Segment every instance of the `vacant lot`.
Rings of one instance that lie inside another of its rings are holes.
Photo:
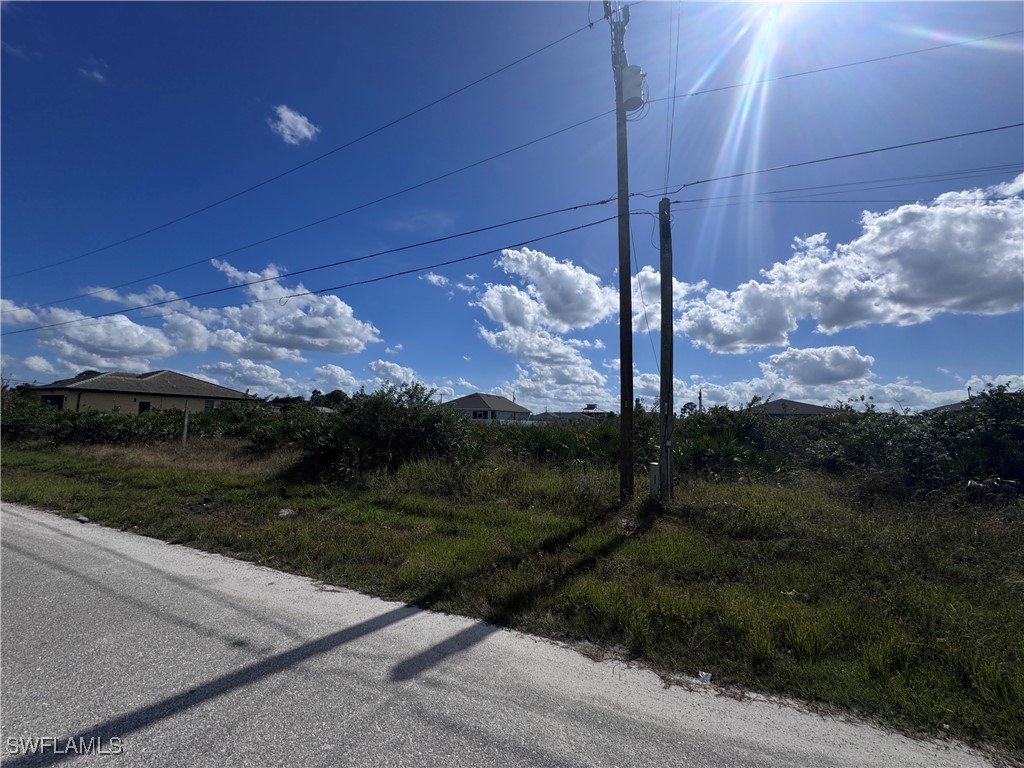
[[[25,441],[4,446],[2,498],[87,516],[97,522],[277,567],[376,595],[399,599],[597,648],[648,663],[668,677],[708,671],[716,683],[792,695],[881,717],[908,730],[951,735],[1021,758],[1024,751],[1024,504],[1013,498],[968,499],[961,493],[916,493],[892,501],[836,476],[798,468],[774,479],[693,479],[678,486],[675,502],[661,510],[616,503],[617,473],[612,469],[545,465],[538,461],[484,458],[461,466],[450,461],[419,459],[369,475],[347,487],[294,479],[297,451],[280,450],[256,457],[237,440],[206,437],[191,440],[186,451],[177,443],[130,447],[64,446]]]

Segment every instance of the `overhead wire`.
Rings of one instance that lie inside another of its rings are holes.
[[[391,273],[376,277],[342,284],[336,286],[261,299],[256,299],[246,303],[255,304],[270,301],[283,301],[313,295],[318,295],[361,285],[370,284],[411,274],[433,270],[479,258],[509,249],[521,247],[544,240],[578,231],[617,219],[617,214],[602,219],[466,256]],[[195,293],[185,296],[171,298],[140,305],[54,323],[44,324],[29,328],[3,332],[0,336],[7,336],[55,328],[125,315],[130,312],[156,308],[204,296],[220,293],[274,280],[282,279],[286,275],[281,275],[246,282],[217,289]],[[208,309],[224,309],[238,304],[230,304]],[[90,327],[95,324],[90,324],[84,327]],[[314,271],[310,269],[301,272]]]
[[[365,140],[461,93],[557,45],[590,28],[593,24],[587,24],[451,92],[309,160],[218,200],[146,230],[74,256],[19,272],[7,275],[7,280],[40,271],[103,252],[161,230],[183,221],[249,193],[307,167]]]
[[[610,202],[612,197],[604,200],[586,203],[545,212],[515,219],[504,222],[412,244],[379,251],[367,256],[335,262],[322,266],[290,272],[281,277],[285,277],[349,263],[377,256],[389,254],[459,238],[548,216],[603,204]],[[45,307],[68,301],[104,294],[140,282],[169,274],[191,267],[206,263],[287,235],[288,233],[282,233],[262,241],[233,249],[146,277],[115,285],[104,287],[63,299],[37,304],[38,307]],[[303,225],[308,228],[324,221]],[[1,314],[16,310],[3,310]]]
[[[672,46],[672,28],[670,22],[669,29],[669,54],[670,70],[672,74],[671,81],[671,90],[672,96],[671,107],[668,112],[667,125],[664,188],[667,189],[671,166],[674,131],[675,112],[678,81],[679,48],[681,35],[680,31],[682,11],[681,2],[672,4],[672,9],[676,17],[675,42],[674,57],[671,50]]]
[[[840,64],[827,66],[801,72],[782,75],[723,86],[714,87],[686,93],[674,96],[672,100],[685,98],[775,82],[810,75],[878,62],[945,49],[969,45],[1024,33],[1024,28],[1006,32],[918,49]],[[651,100],[655,102],[665,101],[669,98]]]
[[[360,205],[220,254],[210,258],[219,258],[270,242],[322,224],[444,179],[525,148],[614,113],[614,108],[525,143],[454,170]],[[15,278],[92,255],[139,238],[178,222],[235,198],[313,163],[362,139],[365,135],[331,151],[227,198],[146,231],[79,255],[45,265],[6,275],[7,279]],[[1009,32],[864,60],[782,76],[762,81],[755,81],[682,94],[672,99],[699,95],[757,84],[774,79],[785,79],[894,58],[979,42],[1020,33],[1024,30]],[[586,29],[590,25],[580,28],[558,40],[446,96],[376,130],[381,130],[448,98]],[[120,284],[115,289],[208,262],[205,258],[187,264]],[[60,299],[50,303],[69,300]]]
[[[969,137],[1022,127],[1024,122],[1020,122],[1006,125],[931,138],[871,149],[841,154],[810,160],[786,164],[703,179],[685,183],[676,187],[670,194],[675,194],[691,186],[732,179],[823,163],[842,159],[846,159],[919,146],[961,138]],[[633,192],[630,196],[641,196],[647,198],[661,197],[666,195],[654,195],[643,192]]]
[[[985,129],[964,134],[956,134],[881,148],[834,156],[796,163],[785,166],[781,166],[745,172],[741,174],[734,174],[722,177],[709,179],[683,184],[677,188],[676,193],[687,187],[719,180],[762,173],[807,165],[814,163],[819,163],[861,155],[906,148],[922,144],[931,143],[987,133],[997,130],[1023,126],[1024,122],[1013,126],[1004,126],[999,128]],[[113,311],[83,318],[79,318],[54,324],[0,333],[0,336],[10,335],[47,328],[57,327],[78,322],[85,319],[95,319],[137,310],[152,308],[175,302],[222,292],[266,281],[274,278],[264,278],[264,279],[193,294],[186,296],[147,304],[131,308]],[[540,217],[573,210],[577,208],[603,204],[612,201],[609,199],[534,215],[526,219]],[[337,266],[354,261],[362,260],[372,256],[368,256],[351,259],[289,273],[289,276],[306,273],[331,266]],[[397,250],[407,250],[417,245],[401,247],[397,249],[389,249],[388,253]],[[481,231],[507,225],[507,223],[482,228]],[[649,198],[653,196],[642,193],[633,193],[631,197],[635,195]],[[440,238],[430,242],[436,242],[446,239],[452,239],[457,236],[448,236],[444,238]]]
[[[647,309],[640,277],[640,270],[637,257],[635,239],[633,229],[634,228],[630,227],[631,250],[639,294],[643,311],[647,334],[650,342],[657,371],[660,375],[660,362],[657,350],[653,341]]]
[[[808,186],[744,194],[725,195],[673,201],[677,203],[713,202],[717,200],[748,199],[754,196],[808,192],[892,181],[904,181],[908,183],[865,187],[855,191],[864,191],[914,185],[924,180],[949,180],[970,178],[1008,170],[1022,171],[1021,163],[948,170],[938,173],[877,178],[823,185]],[[614,200],[614,195],[606,199],[544,212],[450,235],[373,253],[370,257],[388,254],[423,246],[430,245],[548,216],[603,204]],[[185,265],[124,283],[107,286],[61,299],[34,304],[40,308],[108,293],[138,282],[163,276],[189,267],[208,263],[210,259],[221,258],[228,253],[222,253]],[[281,278],[344,264],[349,261],[340,261],[306,270],[284,273]],[[843,194],[854,190],[842,189],[827,194]],[[18,309],[0,310],[0,315],[16,312]],[[651,237],[652,248],[658,249],[653,240],[654,230],[652,226]],[[870,202],[848,200],[847,202]]]

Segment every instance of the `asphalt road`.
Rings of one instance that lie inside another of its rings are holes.
[[[213,766],[928,766],[987,766],[983,758],[954,744],[914,741],[867,725],[825,718],[767,700],[737,701],[706,685],[666,687],[655,674],[619,663],[596,662],[557,644],[461,618],[446,616],[323,586],[304,578],[4,503],[0,528],[0,653],[2,657],[0,743],[4,765]],[[31,757],[10,752],[30,747],[33,737],[44,752]]]

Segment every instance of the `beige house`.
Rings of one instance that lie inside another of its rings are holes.
[[[60,410],[142,413],[152,410],[187,410],[191,412],[210,410],[228,403],[237,403],[252,398],[247,394],[168,370],[161,370],[147,373],[109,372],[86,371],[72,378],[33,388],[42,403],[52,405]]]
[[[461,411],[474,420],[500,421],[524,421],[529,417],[531,412],[527,409],[501,396],[477,393],[449,401],[446,405]]]

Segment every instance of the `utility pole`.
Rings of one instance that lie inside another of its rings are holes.
[[[629,20],[629,7],[622,8],[617,14],[613,13],[611,0],[604,0],[605,17],[610,21],[612,40],[612,65],[615,84],[617,151],[619,272],[620,324],[620,500],[626,501],[632,498],[634,490],[633,401],[633,378],[632,320],[628,168],[627,124],[624,100],[624,76],[627,65],[624,43],[625,29]],[[642,98],[634,109],[642,105]]]
[[[661,354],[660,399],[661,450],[659,459],[660,495],[662,500],[670,500],[673,491],[672,441],[674,417],[673,378],[674,370],[674,348],[672,290],[673,279],[670,201],[666,196],[659,203],[661,297]]]

